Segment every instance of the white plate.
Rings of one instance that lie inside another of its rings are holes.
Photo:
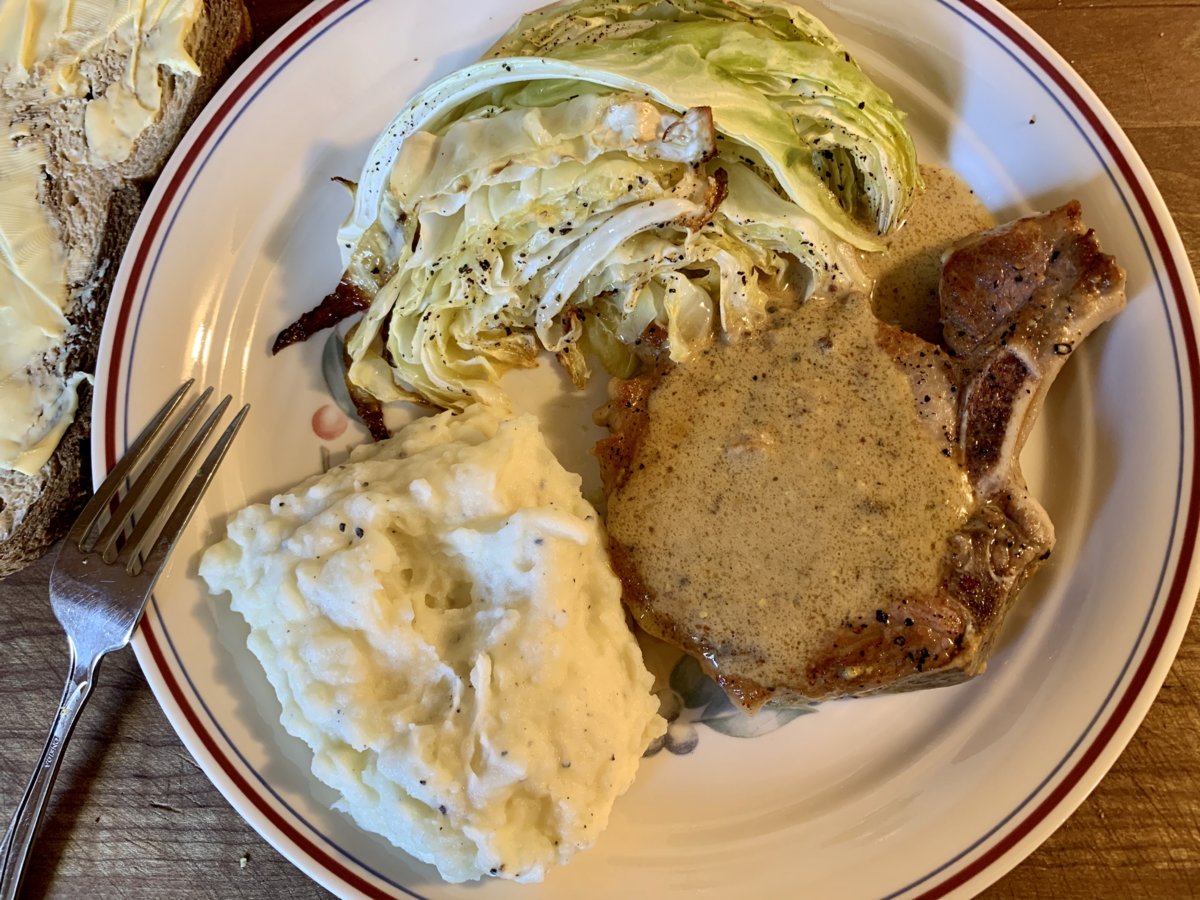
[[[1198,357],[1191,322],[1197,310],[1196,288],[1174,226],[1150,178],[1121,131],[1076,74],[1016,18],[988,0],[847,1],[813,6],[908,111],[924,159],[947,161],[968,179],[999,219],[1078,196],[1104,244],[1129,271],[1130,307],[1070,362],[1024,461],[1059,528],[1060,549],[1026,592],[987,675],[967,685],[916,694],[831,704],[752,741],[701,728],[694,753],[649,758],[597,846],[535,888],[490,882],[483,897],[610,896],[632,887],[662,895],[932,896],[978,890],[1021,860],[1077,807],[1130,738],[1165,677],[1198,589],[1191,556],[1198,509],[1194,480]],[[318,468],[320,445],[309,419],[328,399],[319,368],[321,341],[269,357],[274,333],[331,288],[340,273],[334,233],[349,204],[330,176],[356,176],[371,141],[407,97],[434,77],[475,58],[530,0],[440,0],[435,4],[332,0],[311,9],[264,45],[211,104],[161,178],[124,261],[107,319],[97,389],[95,470],[102,473],[171,388],[189,376],[254,404],[247,426],[162,580],[135,645],[139,659],[166,713],[198,762],[243,816],[302,869],[337,894],[475,896],[480,891],[444,886],[432,872],[329,810],[330,793],[308,774],[308,750],[277,726],[277,702],[244,645],[245,625],[204,592],[195,575],[198,554],[229,510],[289,485]],[[557,393],[560,378],[545,365],[533,391]],[[335,454],[356,438],[353,430],[329,445]],[[579,414],[566,398],[543,408]]]

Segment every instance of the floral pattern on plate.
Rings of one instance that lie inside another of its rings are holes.
[[[664,749],[676,755],[690,754],[699,744],[699,734],[696,726],[702,724],[725,735],[742,738],[754,738],[773,732],[799,716],[817,712],[814,705],[790,708],[765,708],[751,716],[733,704],[723,689],[704,674],[696,660],[692,656],[682,655],[671,670],[669,684],[656,691],[660,701],[660,713],[668,722],[667,732],[649,746],[643,756],[652,756]]]

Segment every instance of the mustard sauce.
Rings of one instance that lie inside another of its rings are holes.
[[[992,223],[982,204],[952,172],[923,166],[926,188],[884,256],[866,261],[877,283],[874,312],[866,291],[843,296],[815,296],[778,314],[765,332],[731,343],[718,343],[687,363],[672,367],[650,395],[648,423],[632,473],[609,502],[608,531],[638,562],[638,574],[654,601],[644,625],[654,634],[674,630],[711,649],[705,655],[718,673],[725,666],[769,689],[798,673],[788,671],[821,650],[831,630],[902,598],[928,596],[937,591],[946,555],[945,538],[961,529],[973,504],[973,490],[947,443],[921,422],[912,381],[881,341],[879,318],[937,338],[936,294],[942,254],[953,242]]]
[[[860,260],[863,270],[874,282],[872,301],[879,319],[932,342],[938,342],[941,332],[937,295],[944,253],[958,241],[995,225],[994,219],[970,187],[951,170],[939,166],[921,165],[920,170],[925,189],[917,195],[902,226],[887,237],[885,252],[877,254],[862,254]]]

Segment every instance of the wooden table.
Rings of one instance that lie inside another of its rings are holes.
[[[105,663],[102,680],[68,754],[28,884],[28,896],[89,897],[315,897],[327,895],[265,843],[230,808],[184,750],[156,704],[130,651],[121,651]],[[1131,744],[1089,799],[1038,851],[984,894],[991,898],[1093,898],[1115,895],[1170,898],[1200,896],[1200,616],[1196,616],[1164,689]],[[1083,75],[1122,124],[1152,172],[1182,232],[1194,268],[1200,261],[1200,0],[1161,2],[1122,0],[1009,0],[1008,5],[1054,45]],[[0,584],[0,809],[5,817],[14,808],[42,744],[66,664],[65,644],[45,598],[49,566],[42,562]],[[248,0],[260,41],[304,5],[303,0]]]

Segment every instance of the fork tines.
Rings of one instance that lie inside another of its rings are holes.
[[[155,573],[195,509],[250,408],[244,405],[214,444],[174,507],[169,505],[231,402],[228,394],[196,429],[192,426],[213,393],[208,387],[177,416],[176,412],[194,383],[194,379],[184,383],[155,415],[105,479],[83,511],[66,539],[84,553],[98,552],[106,563],[123,562],[128,574]],[[106,524],[101,527],[106,509],[111,511]],[[167,434],[155,443],[165,428]],[[192,432],[181,452],[179,448]]]

